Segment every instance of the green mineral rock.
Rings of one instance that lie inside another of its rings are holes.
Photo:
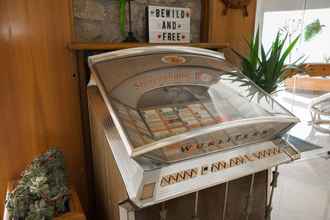
[[[8,195],[6,202],[6,208],[7,208],[10,220],[49,220],[67,211],[69,211],[67,206],[69,197],[69,193],[67,181],[67,177],[64,164],[64,158],[62,153],[54,148],[49,150],[44,154],[33,160],[30,166],[22,173],[21,178],[15,188]]]

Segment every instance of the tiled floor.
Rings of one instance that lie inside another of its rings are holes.
[[[274,196],[273,205],[272,220],[330,220],[330,159],[316,158],[318,159],[313,159],[280,166],[279,170],[280,174],[278,181],[278,187],[275,192]]]
[[[307,152],[302,154],[305,160],[298,161],[290,164],[279,166],[279,173],[278,186],[275,191],[273,205],[272,220],[330,220],[330,159],[321,158],[319,152]],[[311,98],[314,96],[305,94],[294,97],[295,101],[293,103],[290,94],[284,94],[284,96],[280,97],[281,103],[285,106],[301,119],[304,123],[293,129],[291,133],[295,134],[301,138],[315,144],[318,144],[326,148],[330,149],[330,135],[315,131],[312,127],[307,125],[307,123],[310,119],[309,114],[306,110]]]

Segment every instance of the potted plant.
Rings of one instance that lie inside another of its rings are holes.
[[[260,41],[259,32],[259,28],[255,36],[248,45],[249,47],[249,52],[247,56],[244,56],[235,51],[234,51],[241,59],[241,69],[242,73],[252,80],[258,86],[268,93],[271,94],[279,90],[283,83],[291,74],[293,70],[299,71],[303,71],[303,69],[299,63],[303,58],[303,57],[298,58],[297,60],[290,64],[286,64],[285,62],[289,55],[292,51],[296,45],[300,37],[298,36],[286,45],[288,35],[283,36],[282,32],[278,32],[273,43],[272,44],[271,48],[266,51],[263,45]]]
[[[51,149],[31,162],[31,165],[23,172],[20,180],[16,182],[10,182],[8,185],[8,191],[6,199],[5,220],[19,220],[23,219],[28,220],[33,220],[68,219],[85,220],[77,195],[73,190],[69,190],[67,182],[67,178],[64,165],[64,158],[62,153],[55,149]]]

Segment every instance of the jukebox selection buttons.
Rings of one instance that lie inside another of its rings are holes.
[[[170,134],[171,133],[167,130],[160,130],[162,131],[157,131],[153,132],[154,137],[157,139],[165,138],[169,136]]]
[[[150,129],[153,133],[160,130],[165,130],[166,128],[166,127],[160,116],[157,111],[158,110],[152,109],[150,110],[146,110],[142,111],[143,116],[148,125]]]
[[[186,132],[186,131],[203,126],[214,124],[216,123],[216,119],[209,111],[213,111],[215,115],[214,106],[211,110],[211,103],[208,103],[208,107],[210,110],[202,103],[196,102],[191,103],[187,103],[170,106],[149,108],[147,109],[141,109],[142,114],[144,119],[151,131],[155,139],[158,139]]]
[[[162,119],[163,119],[166,124],[167,128],[171,129],[172,130],[174,128],[181,128],[180,130],[183,132],[187,130],[184,126],[183,122],[178,116],[173,108],[169,108],[170,107],[166,108],[160,108],[159,111],[160,114]],[[173,132],[176,133],[178,132]]]
[[[180,134],[185,132],[186,131],[188,130],[184,127],[179,127],[177,128],[172,128],[171,131],[175,134]]]
[[[162,121],[158,113],[155,109],[151,109],[149,110],[144,110],[143,113],[144,118],[148,124],[160,122]]]
[[[215,122],[211,115],[209,113],[203,105],[198,103],[194,103],[187,106],[191,109],[191,110],[194,115],[199,121],[202,125],[207,125],[214,124]]]
[[[211,102],[195,102],[181,103],[176,105],[162,106],[149,107],[145,109],[141,109],[137,110],[115,101],[115,107],[122,122],[126,130],[130,130],[130,133],[134,132],[139,133],[145,144],[157,140],[168,137],[173,135],[180,134],[192,129],[217,123],[221,121],[221,117],[217,115],[215,108]],[[139,143],[142,141],[133,140],[134,143]],[[137,139],[137,135],[129,135]]]
[[[190,109],[185,106],[179,106],[175,108],[175,109],[178,115],[181,119],[186,127],[191,128],[201,127],[199,122],[195,117]]]

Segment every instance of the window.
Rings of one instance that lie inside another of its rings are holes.
[[[321,66],[328,71],[330,64],[330,0],[258,0],[256,25],[258,25],[261,33],[262,43],[266,49],[270,48],[276,36],[279,31],[288,36],[288,43],[300,35],[299,41],[295,48],[286,61],[287,63],[291,63],[303,56],[306,63],[311,63],[311,66]],[[313,102],[321,95],[326,101],[322,108],[329,108],[325,111],[330,111],[329,103],[330,101],[330,72],[320,74],[318,77],[311,77],[306,75],[297,75],[285,81],[285,89],[279,92],[274,95],[277,100],[294,114],[299,117],[302,121],[308,122],[312,121],[310,105]],[[323,125],[330,130],[330,116],[326,116],[329,123]],[[310,123],[304,123],[304,130],[311,129]],[[316,72],[310,72],[317,76]]]
[[[294,61],[303,55],[307,63],[330,63],[330,0],[258,0],[258,18],[257,22],[260,26],[262,37],[262,41],[266,48],[270,47],[278,31],[288,35],[288,42],[289,42],[299,35],[301,36],[298,44],[293,52],[287,61],[289,63]]]

